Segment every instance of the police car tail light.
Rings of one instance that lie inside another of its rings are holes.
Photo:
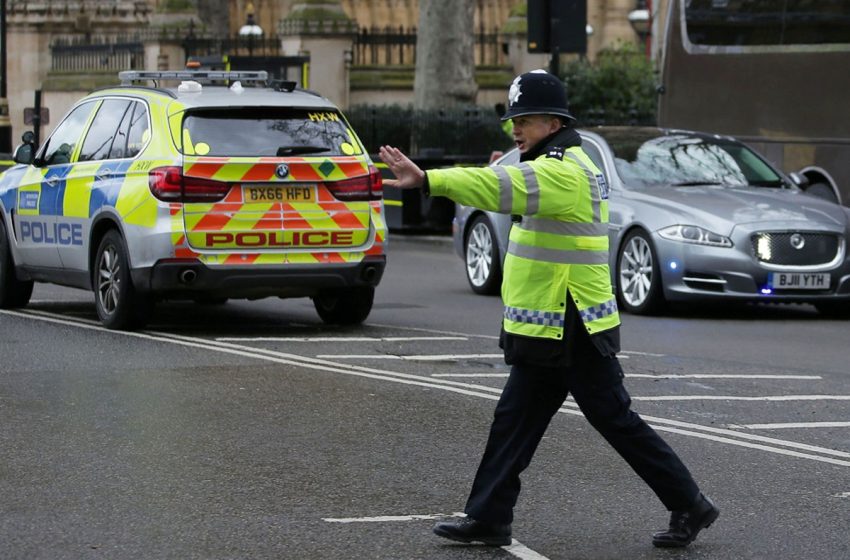
[[[153,195],[160,200],[168,202],[216,202],[225,197],[231,187],[230,183],[199,178],[183,176],[181,167],[173,166],[154,168],[149,174],[149,187]]]
[[[380,173],[375,167],[369,166],[369,175],[333,182],[324,183],[326,187],[338,200],[351,201],[378,200],[382,198],[382,178]]]

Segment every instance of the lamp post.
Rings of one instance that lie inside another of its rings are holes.
[[[7,95],[7,33],[6,10],[6,0],[0,0],[0,41],[2,41],[2,53],[0,53],[0,152],[11,153],[12,149],[12,132]]]
[[[253,56],[253,41],[257,38],[263,36],[263,31],[261,27],[256,24],[254,17],[254,7],[252,2],[248,2],[246,9],[247,15],[245,24],[240,28],[239,33],[240,38],[246,38],[248,43],[249,58]]]
[[[636,9],[630,12],[627,17],[630,24],[639,37],[644,48],[647,59],[651,58],[651,0],[638,0]]]

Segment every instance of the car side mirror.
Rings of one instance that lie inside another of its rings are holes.
[[[800,188],[804,188],[809,185],[809,181],[807,177],[801,173],[795,172],[789,173],[789,177],[796,186]]]
[[[31,165],[34,160],[34,156],[35,148],[33,143],[25,143],[16,148],[13,158],[15,162],[20,164]]]

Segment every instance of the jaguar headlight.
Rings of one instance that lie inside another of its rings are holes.
[[[674,225],[659,230],[658,234],[662,237],[669,240],[688,243],[718,247],[732,247],[733,245],[729,238],[715,233],[700,227],[691,225]]]

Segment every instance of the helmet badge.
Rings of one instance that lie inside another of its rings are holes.
[[[289,174],[290,170],[287,164],[279,164],[275,170],[275,175],[281,179],[286,178]]]
[[[521,76],[517,76],[513,81],[510,87],[508,96],[509,98],[509,104],[512,105],[517,102],[522,93],[520,88],[520,84]]]

